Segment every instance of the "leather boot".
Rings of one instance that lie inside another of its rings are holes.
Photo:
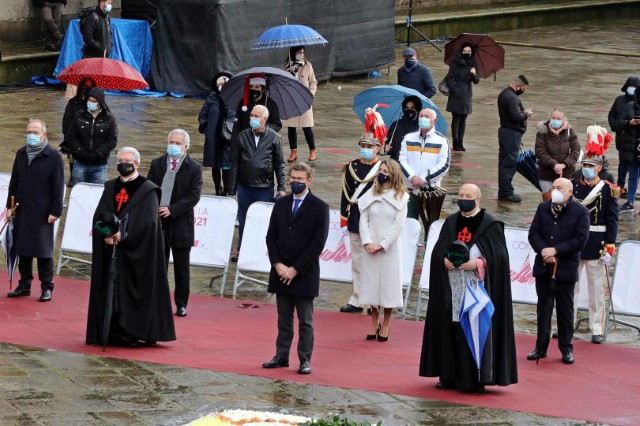
[[[464,151],[462,152],[466,151],[466,150],[463,145],[463,141],[461,138],[458,142],[458,151]]]
[[[457,139],[453,139],[453,146],[452,151],[456,152],[459,151],[460,151],[459,146],[459,141]]]
[[[310,152],[309,156],[308,161],[316,161],[317,157],[316,149],[311,149]]]
[[[288,163],[291,163],[297,161],[297,149],[292,149],[290,155],[287,160]]]

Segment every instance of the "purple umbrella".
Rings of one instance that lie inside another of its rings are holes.
[[[4,233],[1,238],[2,247],[5,252],[7,265],[8,277],[11,291],[12,287],[13,276],[17,267],[19,256],[16,255],[13,243],[15,239],[14,231],[14,225],[13,221],[17,204],[15,204],[15,197],[12,196],[11,203],[12,203],[11,212],[11,216],[9,220],[5,222],[5,224],[0,232],[0,234]]]

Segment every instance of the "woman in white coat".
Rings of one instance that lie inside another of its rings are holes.
[[[400,235],[406,219],[408,196],[399,164],[393,160],[386,160],[380,164],[377,178],[371,191],[367,191],[359,200],[358,204],[360,212],[360,235],[364,249],[361,261],[361,284],[360,301],[362,305],[372,305],[372,320],[371,329],[366,340],[388,341],[392,312],[394,308],[403,308],[402,287],[402,252]],[[379,310],[384,309],[383,323],[379,323]]]
[[[290,163],[297,161],[297,128],[302,128],[310,151],[308,161],[315,161],[317,158],[313,130],[314,123],[312,107],[300,116],[291,118],[283,121],[283,127],[288,127],[288,138],[291,151],[290,155],[286,161]],[[317,88],[317,82],[312,65],[305,57],[305,50],[304,46],[297,46],[291,48],[288,56],[283,65],[283,69],[288,71],[315,95]]]

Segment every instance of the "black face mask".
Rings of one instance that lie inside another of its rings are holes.
[[[117,166],[117,170],[120,175],[124,177],[127,177],[131,175],[135,170],[134,163],[118,163]]]
[[[526,91],[522,89],[519,89],[515,90],[516,95],[519,96],[521,95]]]
[[[468,213],[474,210],[476,206],[476,200],[458,200],[457,204],[460,210],[465,213]]]
[[[404,110],[404,116],[409,119],[412,120],[416,120],[417,118],[417,111],[413,109],[409,108]]]
[[[262,91],[256,90],[251,89],[250,91],[249,89],[249,94],[252,100],[257,100],[261,97]]]
[[[462,58],[466,60],[470,59],[472,55],[470,54],[462,54]]]

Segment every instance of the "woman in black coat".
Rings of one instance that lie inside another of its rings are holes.
[[[472,44],[466,43],[462,45],[460,52],[456,53],[453,58],[448,72],[445,78],[449,89],[449,96],[446,108],[447,111],[452,113],[452,123],[453,151],[465,151],[463,144],[467,117],[472,111],[472,83],[476,85],[479,81],[479,77],[477,73]]]
[[[635,196],[638,188],[638,181],[640,177],[640,91],[636,90],[634,94],[633,101],[626,106],[619,121],[618,127],[623,133],[620,137],[619,151],[620,155],[620,161],[626,163],[629,177],[627,202],[619,209],[622,211],[633,211],[634,207]]]
[[[395,161],[399,161],[399,156],[401,143],[406,134],[418,131],[418,115],[422,108],[422,101],[416,96],[407,96],[402,103],[402,116],[390,125],[386,142],[385,150]]]

